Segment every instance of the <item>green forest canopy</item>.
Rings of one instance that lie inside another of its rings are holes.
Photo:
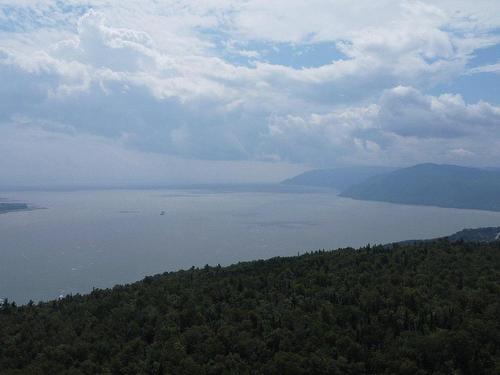
[[[500,374],[500,243],[482,244],[438,241],[391,248],[377,247],[308,253],[299,257],[281,258],[243,263],[228,267],[206,267],[148,277],[139,282],[106,290],[95,290],[87,295],[68,296],[61,300],[18,307],[6,302],[0,310],[0,369],[2,374],[422,374]]]

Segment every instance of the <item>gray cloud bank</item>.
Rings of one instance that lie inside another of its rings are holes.
[[[493,165],[500,156],[500,107],[483,101],[468,104],[459,93],[426,94],[439,83],[451,81],[464,74],[490,74],[497,79],[495,65],[468,67],[476,51],[499,43],[500,16],[492,16],[491,2],[455,2],[385,1],[388,11],[366,4],[371,17],[345,2],[315,1],[304,10],[301,2],[287,2],[285,16],[279,2],[232,2],[222,1],[145,3],[105,1],[85,2],[73,1],[66,8],[52,1],[0,2],[0,7],[0,78],[0,171],[4,183],[16,184],[126,183],[142,181],[157,183],[236,181],[275,181],[308,167],[359,164],[401,165],[424,161],[440,161],[476,165]],[[274,64],[259,59],[260,53],[247,50],[257,41],[269,43],[293,43],[299,49],[318,43],[333,43],[341,57],[317,67],[303,68]],[[223,57],[229,51],[246,57],[244,64],[231,63]],[[228,51],[214,42],[213,35],[220,35]]]

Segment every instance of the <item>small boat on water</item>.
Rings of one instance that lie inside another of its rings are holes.
[[[165,215],[165,211],[161,211],[160,215],[162,216]]]

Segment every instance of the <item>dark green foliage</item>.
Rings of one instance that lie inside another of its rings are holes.
[[[440,241],[412,246],[378,247],[310,253],[299,257],[274,259],[240,264],[225,268],[207,267],[149,277],[140,282],[107,290],[95,290],[87,296],[68,296],[62,300],[16,307],[7,301],[0,310],[0,374],[433,374],[500,374],[500,247],[498,243],[478,244]]]

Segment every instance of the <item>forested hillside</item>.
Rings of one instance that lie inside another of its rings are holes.
[[[500,175],[498,171],[449,165],[427,164],[421,164],[406,168],[400,169],[393,172],[369,178],[358,184],[351,186],[342,192],[341,196],[355,199],[419,205],[429,205],[442,207],[474,209],[500,211]]]
[[[432,374],[500,374],[500,244],[453,243],[439,241],[411,246],[377,247],[312,253],[292,258],[277,258],[240,264],[225,268],[208,267],[158,275],[127,286],[117,286],[110,290],[96,290],[86,296],[70,296],[58,301],[18,307],[6,302],[0,310],[0,374]]]
[[[400,246],[409,245],[413,245],[424,242],[434,242],[440,240],[446,240],[452,242],[462,241],[465,242],[492,242],[500,240],[500,227],[484,227],[480,228],[467,228],[448,236],[431,239],[407,240],[398,242],[395,244]],[[394,244],[387,244],[386,247],[390,247],[394,246]]]

